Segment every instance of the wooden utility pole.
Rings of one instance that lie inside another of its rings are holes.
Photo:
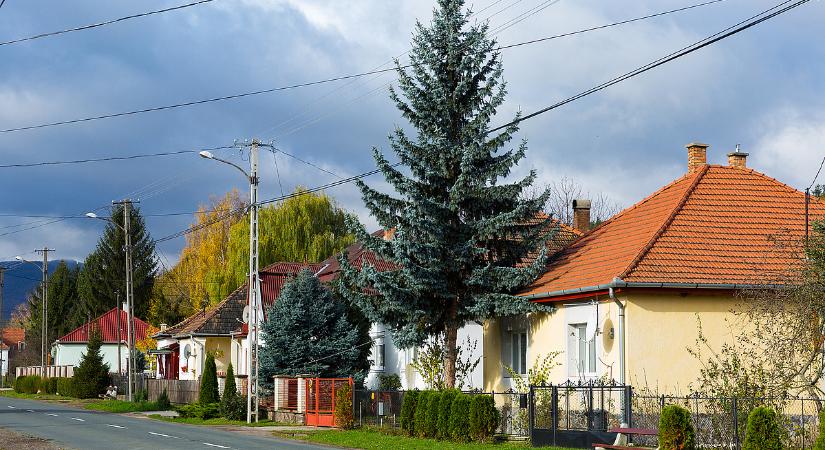
[[[48,253],[56,251],[45,246],[41,249],[36,249],[35,252],[43,254],[42,271],[42,275],[43,279],[42,284],[41,313],[42,326],[41,329],[41,371],[40,375],[47,378],[46,367],[49,363],[47,354],[48,348]]]

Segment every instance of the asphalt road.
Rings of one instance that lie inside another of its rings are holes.
[[[196,449],[202,450],[231,449],[272,449],[295,450],[326,449],[330,448],[300,442],[254,436],[204,427],[164,422],[156,420],[78,409],[51,403],[0,397],[0,426],[31,435],[53,440],[56,444],[78,449]]]

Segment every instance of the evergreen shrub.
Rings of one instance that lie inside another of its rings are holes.
[[[661,450],[695,450],[695,435],[690,413],[688,410],[677,405],[667,405],[662,410],[659,425],[659,443]]]
[[[157,409],[163,411],[171,409],[171,404],[166,390],[165,388],[158,397],[156,403]]]
[[[407,435],[412,436],[414,432],[414,417],[418,399],[421,391],[416,390],[410,390],[405,392],[403,398],[400,416],[400,425]]]
[[[55,394],[57,391],[57,378],[41,378],[41,385],[40,389],[47,394]]]
[[[220,417],[220,404],[216,402],[214,403],[195,403],[178,407],[177,410],[181,417],[186,418],[191,418],[208,419]]]
[[[348,383],[336,390],[335,407],[335,422],[336,426],[342,429],[347,430],[354,428],[353,401],[353,392],[351,387]]]
[[[438,427],[439,407],[442,395],[442,392],[438,391],[434,391],[429,394],[426,411],[425,423],[423,433],[424,437],[431,438],[437,437],[438,433]]]
[[[223,395],[220,402],[221,415],[225,418],[231,420],[244,420],[246,416],[246,402],[239,394],[236,387],[234,371],[231,362],[228,367],[225,382]]]
[[[419,395],[414,414],[414,435],[420,437],[425,437],[426,427],[426,419],[429,402],[429,398],[433,391],[422,391]]]
[[[201,379],[198,403],[205,404],[217,403],[221,400],[218,392],[217,371],[213,353],[207,353],[204,369]]]
[[[83,355],[79,366],[75,369],[73,379],[73,395],[79,398],[96,398],[101,394],[105,393],[107,386],[110,385],[109,365],[104,363],[100,350],[102,342],[100,332],[96,331],[91,334],[86,351]]]
[[[17,377],[14,384],[14,389],[17,393],[36,394],[40,390],[41,386],[41,377],[37,375],[32,375],[28,376]]]
[[[71,397],[75,396],[73,388],[73,377],[67,378],[58,378],[57,380],[56,393],[62,396]]]
[[[134,394],[133,398],[134,402],[138,403],[147,402],[148,400],[148,391],[145,389],[140,389],[142,390],[137,390]]]
[[[470,440],[469,425],[470,396],[464,393],[458,392],[453,400],[450,412],[449,425],[450,438],[458,442],[467,442]]]
[[[815,443],[813,450],[825,450],[825,408],[819,414],[819,419],[818,436]]]
[[[382,374],[384,373],[378,375],[378,390],[383,391],[398,391],[401,387],[401,383],[400,376],[394,373],[392,374]]]
[[[441,392],[439,404],[438,408],[439,412],[437,422],[437,432],[436,437],[440,439],[450,439],[449,419],[453,401],[458,393],[459,391],[453,389],[449,389]]]
[[[781,450],[785,449],[783,441],[783,432],[778,420],[777,414],[773,409],[766,407],[756,407],[749,413],[745,437],[741,450]]]
[[[495,401],[491,395],[481,394],[473,396],[470,404],[469,417],[469,426],[471,438],[480,442],[487,442],[493,437],[498,427],[500,419],[500,415],[498,410],[495,406]]]

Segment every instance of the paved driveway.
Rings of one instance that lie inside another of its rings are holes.
[[[266,449],[301,450],[330,448],[305,443],[274,438],[248,435],[244,433],[211,429],[207,427],[163,422],[155,420],[72,408],[57,404],[28,400],[0,397],[0,426],[35,436],[53,440],[58,444],[78,449]]]

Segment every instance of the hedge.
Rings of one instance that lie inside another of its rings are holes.
[[[475,441],[485,442],[491,440],[497,430],[500,418],[499,412],[495,406],[495,401],[491,395],[481,394],[473,396],[470,404],[469,417],[469,427],[470,435]]]
[[[767,407],[756,407],[750,413],[748,417],[747,427],[744,441],[742,446],[742,450],[781,450],[785,448],[783,441],[783,433],[778,420],[776,412],[772,409]]]
[[[70,378],[58,378],[57,380],[56,393],[62,396],[75,396],[74,391],[74,387],[73,378],[69,377]]]
[[[44,393],[49,394],[56,394],[57,390],[57,382],[58,378],[41,378],[41,389]]]
[[[37,375],[31,375],[29,376],[25,376],[17,377],[14,383],[14,389],[17,393],[36,394],[40,390],[41,386],[41,377]]]
[[[177,410],[181,417],[186,418],[191,418],[208,419],[220,417],[220,405],[217,401],[213,403],[197,403],[185,405],[178,407]]]
[[[346,430],[354,428],[353,401],[353,394],[351,386],[348,383],[338,389],[336,393],[335,404],[335,423],[337,427]]]
[[[816,441],[813,450],[825,450],[825,408],[819,414],[819,433]]]
[[[452,439],[459,442],[468,442],[470,439],[469,427],[470,395],[458,392],[452,403],[449,420],[449,434]]]
[[[429,403],[429,399],[432,393],[431,391],[423,391],[419,394],[414,415],[414,435],[420,437],[425,437],[426,429],[426,420]]]
[[[659,443],[661,450],[695,450],[695,435],[691,419],[690,412],[686,409],[676,405],[668,405],[663,408],[660,418],[659,427]]]
[[[401,428],[409,435],[413,435],[414,431],[414,416],[420,391],[416,390],[406,391],[403,397],[400,419]]]
[[[438,433],[438,428],[439,408],[442,392],[434,391],[429,394],[428,398],[423,436],[429,438],[435,438]]]
[[[437,422],[437,433],[436,437],[440,439],[450,439],[451,435],[450,436],[449,420],[453,401],[458,393],[459,391],[453,389],[442,391],[438,407],[439,411]]]

